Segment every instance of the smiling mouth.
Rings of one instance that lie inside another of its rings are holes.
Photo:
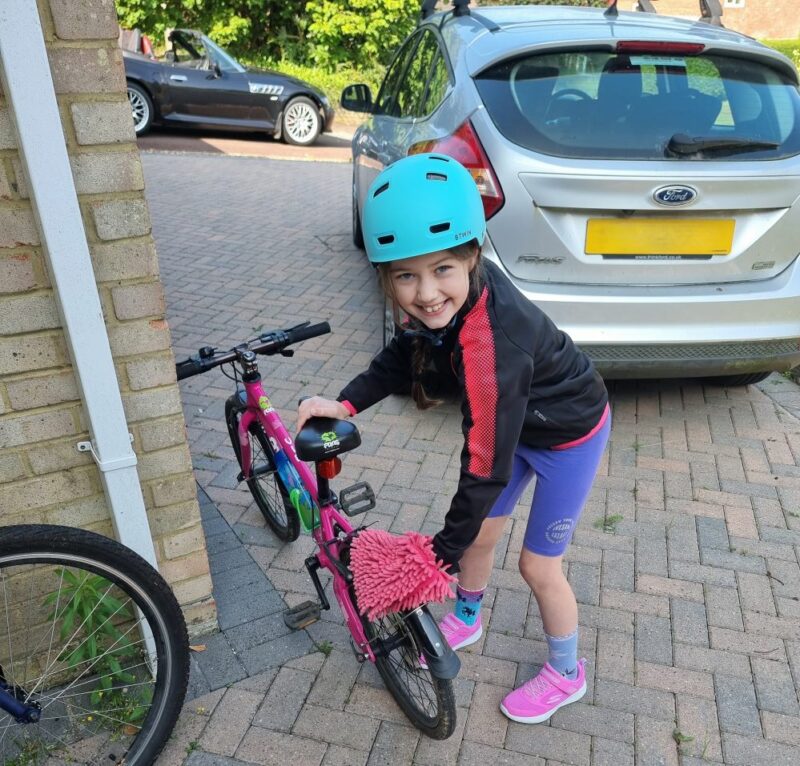
[[[433,314],[437,313],[443,309],[447,301],[443,301],[443,302],[436,304],[432,306],[421,306],[420,308],[427,314]]]

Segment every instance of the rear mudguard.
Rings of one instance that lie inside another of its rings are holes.
[[[436,622],[425,605],[407,613],[405,620],[413,633],[430,671],[433,676],[440,679],[452,679],[456,677],[461,667],[460,661],[443,636]]]

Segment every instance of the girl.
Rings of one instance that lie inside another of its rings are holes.
[[[394,393],[410,392],[422,410],[438,403],[434,396],[451,393],[461,397],[464,439],[459,484],[441,531],[433,539],[435,554],[459,574],[455,609],[441,623],[443,633],[454,650],[475,643],[482,634],[480,607],[493,565],[494,550],[516,502],[534,475],[537,479],[519,566],[538,603],[549,648],[549,659],[539,674],[505,697],[500,709],[515,722],[534,723],[547,720],[558,708],[582,698],[586,690],[584,661],[577,658],[577,604],[562,568],[562,559],[590,489],[611,428],[606,388],[588,358],[491,263],[482,261],[480,251],[486,228],[481,198],[471,174],[454,159],[432,153],[407,157],[382,171],[370,188],[364,208],[363,229],[368,258],[378,267],[383,290],[409,316],[409,328],[375,357],[368,370],[350,382],[335,401],[314,397],[300,403],[298,430],[310,416],[349,417]]]

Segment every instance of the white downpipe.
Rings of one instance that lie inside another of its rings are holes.
[[[156,558],[126,421],[68,156],[36,2],[32,0],[0,0],[0,75],[15,129],[20,158],[26,174],[44,251],[60,308],[65,335],[71,354],[92,438],[92,443],[81,443],[80,449],[91,451],[100,469],[105,494],[110,507],[117,539],[156,567]]]

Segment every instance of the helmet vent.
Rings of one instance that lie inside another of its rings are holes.
[[[387,182],[379,187],[373,194],[373,198],[376,198],[381,194],[386,191],[389,187],[389,183]]]
[[[377,237],[379,245],[387,245],[392,244],[395,240],[395,236],[391,234],[385,235]]]
[[[451,225],[450,222],[442,222],[444,223],[435,224],[430,226],[430,232],[433,234],[437,234],[449,230]]]
[[[445,174],[439,173],[430,172],[426,174],[426,180],[439,181],[447,181],[447,177]]]

